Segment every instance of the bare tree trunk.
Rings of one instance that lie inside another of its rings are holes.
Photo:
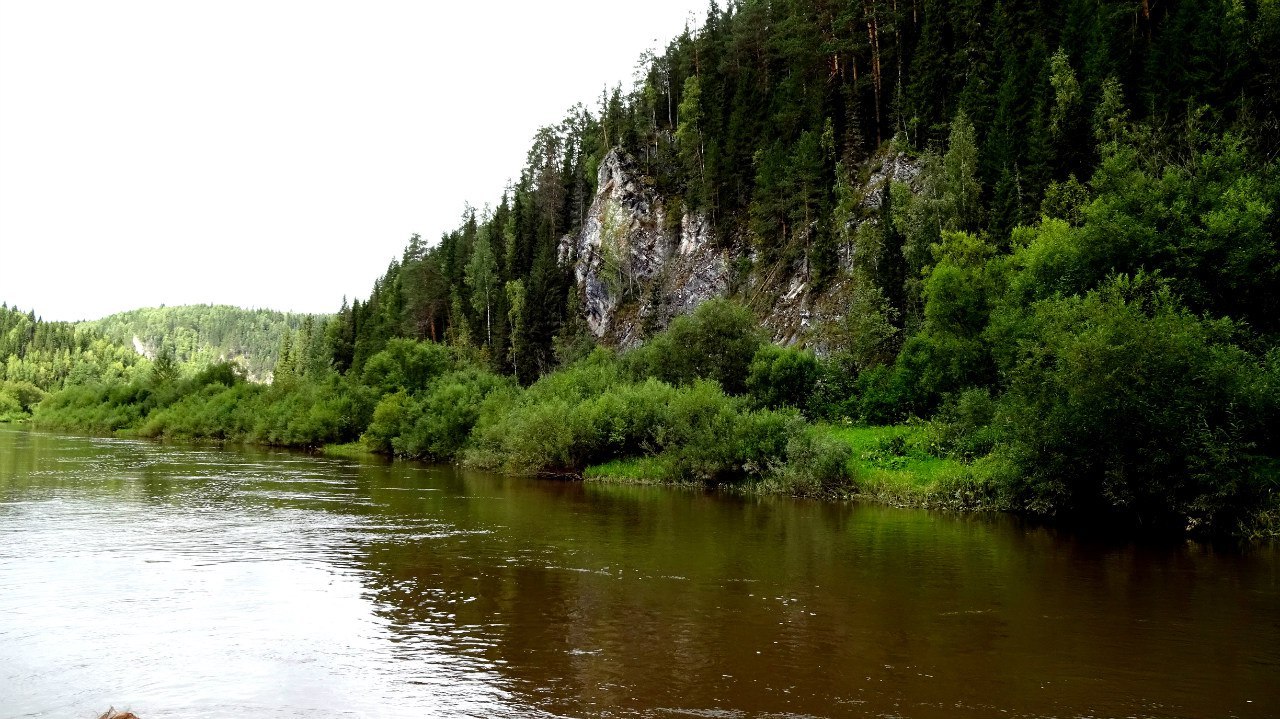
[[[869,0],[863,4],[866,13],[868,36],[872,51],[872,68],[873,88],[875,101],[876,141],[878,146],[881,141],[881,68],[878,21],[875,9],[875,0]]]

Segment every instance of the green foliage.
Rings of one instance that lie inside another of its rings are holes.
[[[234,361],[241,365],[251,377],[268,377],[280,359],[300,370],[317,361],[316,355],[329,355],[329,348],[322,345],[326,318],[314,316],[255,309],[250,310],[224,305],[188,305],[139,309],[115,314],[82,325],[124,347],[132,347],[135,339],[155,357],[169,351],[177,365],[196,368],[220,361]],[[281,357],[281,347],[289,347],[294,355]]]
[[[372,409],[366,392],[334,375],[319,380],[293,382],[269,387],[246,382],[236,374],[228,385],[226,372],[219,371],[204,377],[205,385],[199,379],[182,383],[169,401],[157,400],[150,405],[142,402],[136,419],[110,430],[132,428],[143,437],[201,438],[298,447],[315,447],[354,440],[369,422]],[[42,423],[58,425],[66,423],[59,413],[42,413],[35,418]]]
[[[47,322],[37,317],[34,312],[24,312],[0,304],[0,382],[17,383],[23,387],[32,386],[46,392],[60,389],[64,386],[133,379],[144,367],[145,363],[130,347],[114,343],[92,328],[65,322]],[[33,402],[24,400],[18,394],[10,393],[11,399],[17,399],[24,409],[18,414],[24,415],[30,412]]]
[[[950,456],[966,460],[974,460],[988,455],[994,448],[999,440],[999,429],[996,425],[998,403],[986,387],[974,387],[950,396],[942,406],[930,425],[932,444],[940,451]]]
[[[731,301],[718,299],[703,302],[692,315],[677,317],[666,330],[626,356],[626,362],[637,377],[653,377],[672,384],[689,384],[699,379],[715,380],[729,394],[740,394],[745,391],[751,361],[765,339],[752,314],[744,307]]]
[[[855,272],[852,279],[849,300],[844,306],[844,313],[837,320],[823,323],[817,334],[834,353],[846,355],[852,362],[854,372],[892,363],[899,350],[901,330],[895,323],[899,318],[899,311],[892,306],[882,290],[865,273]]]
[[[940,224],[943,229],[958,230],[977,228],[980,220],[979,200],[982,190],[978,175],[978,153],[975,128],[966,114],[962,110],[952,122],[948,148],[942,162],[944,176],[942,201],[945,209],[945,217]]]
[[[137,425],[153,405],[150,391],[139,382],[135,381],[127,384],[109,385],[75,385],[54,393],[37,407],[33,419],[40,425],[54,428],[75,429],[106,433]]]
[[[435,343],[400,339],[395,339],[388,342],[383,350],[371,357],[365,365],[360,381],[379,395],[400,391],[419,391],[427,388],[435,378],[455,368],[457,364],[456,352],[446,346]]]
[[[898,398],[908,410],[920,413],[932,409],[944,395],[967,387],[991,382],[994,376],[994,365],[984,337],[993,299],[1000,294],[1002,281],[999,263],[990,262],[996,248],[964,232],[945,232],[941,243],[934,246],[935,264],[923,284],[924,312],[922,329],[906,342],[894,370],[903,376],[896,383],[906,387],[909,394]]]
[[[799,430],[794,414],[749,410],[743,400],[726,396],[716,383],[700,380],[679,388],[653,378],[634,382],[608,354],[598,353],[584,361],[544,378],[521,393],[495,393],[485,402],[465,459],[475,465],[519,472],[572,472],[619,457],[652,457],[648,467],[661,469],[656,479],[671,481],[723,481],[765,472],[785,451],[788,436]]]
[[[785,452],[785,461],[775,461],[762,483],[766,488],[800,496],[841,496],[852,492],[855,488],[851,465],[853,450],[849,443],[829,433],[810,427],[803,430],[792,432],[787,441]]]
[[[819,373],[818,363],[812,352],[767,344],[760,347],[752,359],[746,383],[747,393],[758,406],[773,409],[789,406],[806,411],[817,382]]]
[[[399,436],[391,438],[390,444],[395,453],[404,456],[450,460],[455,458],[468,443],[472,429],[478,420],[481,406],[491,393],[512,389],[512,382],[491,373],[474,368],[467,368],[441,376],[427,391],[408,404],[407,411],[401,418]],[[366,437],[374,433],[378,410],[375,410],[375,422]]]
[[[0,389],[0,422],[8,422],[17,421],[25,418],[27,414],[19,400],[11,393],[4,389]]]
[[[150,379],[153,384],[160,385],[175,381],[179,375],[179,369],[173,353],[169,348],[163,348],[154,360],[151,370]]]
[[[20,380],[18,381],[8,381],[0,382],[0,393],[13,402],[6,405],[10,408],[17,406],[17,412],[24,414],[30,414],[38,404],[47,397],[48,393],[30,382]]]
[[[1033,512],[1116,515],[1148,526],[1182,528],[1189,525],[1231,531],[1269,490],[1266,477],[1272,462],[1260,453],[1276,450],[1274,410],[1259,406],[1256,390],[1267,381],[1265,369],[1235,342],[1239,331],[1231,321],[1200,318],[1184,309],[1167,286],[1149,279],[1119,276],[1083,296],[1052,299],[1033,304],[1026,318],[1039,342],[1021,344],[1008,366],[1009,391],[1004,400],[1003,448],[1020,473],[1011,490],[1018,504]]]

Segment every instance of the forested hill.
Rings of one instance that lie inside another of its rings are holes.
[[[38,317],[34,311],[25,311],[0,303],[0,420],[22,418],[49,393],[68,385],[92,382],[116,382],[132,379],[137,373],[139,357],[130,347],[111,341],[95,330],[67,322],[50,322]]]
[[[1114,513],[1135,521],[1227,525],[1238,508],[1264,506],[1280,493],[1280,4],[1269,0],[860,0],[743,0],[711,6],[701,26],[688,28],[662,52],[644,55],[636,86],[614,90],[536,133],[520,178],[483,210],[464,209],[461,224],[432,243],[415,236],[366,299],[342,308],[329,335],[334,368],[359,372],[395,337],[443,341],[475,351],[485,365],[528,384],[570,365],[598,344],[660,356],[648,376],[674,382],[724,359],[654,344],[667,323],[709,297],[726,296],[745,304],[779,342],[817,350],[821,371],[806,376],[799,354],[759,356],[760,368],[798,379],[785,401],[815,419],[874,424],[922,419],[956,433],[933,449],[1001,469],[987,486],[1010,506],[1034,513]],[[775,329],[781,311],[792,315],[784,332]]]
[[[291,353],[294,343],[311,345],[311,336],[322,333],[326,317],[220,305],[187,305],[131,310],[81,324],[125,346],[134,346],[135,337],[146,354],[153,357],[168,351],[179,364],[202,366],[221,361],[232,361],[242,366],[251,377],[269,378],[282,351]]]
[[[690,219],[705,220],[728,259],[724,285],[740,290],[797,271],[814,292],[854,279],[847,301],[889,318],[900,342],[924,322],[922,279],[932,268],[942,231],[967,231],[1005,255],[1015,244],[1014,227],[1034,227],[1046,216],[1078,227],[1092,204],[1124,212],[1114,250],[1084,258],[1088,270],[1069,276],[1072,291],[1087,289],[1110,272],[1161,272],[1196,311],[1228,312],[1259,327],[1276,326],[1275,260],[1274,165],[1280,134],[1280,3],[1251,0],[1063,0],[1059,2],[968,0],[744,0],[710,7],[702,26],[685,30],[664,52],[645,56],[639,84],[602,95],[595,110],[576,106],[562,122],[537,132],[520,178],[485,211],[464,210],[461,225],[433,243],[416,238],[365,300],[344,309],[335,360],[340,368],[359,366],[392,336],[451,339],[486,348],[496,364],[528,381],[557,364],[555,347],[573,345],[586,299],[560,242],[586,222],[597,189],[597,168],[612,149],[630,161],[657,210],[643,221],[677,233]],[[900,187],[864,184],[886,150],[907,159],[914,179]],[[615,298],[640,310],[655,298],[627,295],[627,253],[606,244],[598,250],[620,279]],[[1250,216],[1234,249],[1209,236],[1227,227],[1214,219],[1222,201]],[[767,308],[785,289],[757,291],[756,303]]]
[[[246,382],[225,364],[180,380],[159,371],[128,385],[68,388],[40,404],[34,420],[50,426],[312,446],[357,440],[373,451],[524,472],[573,472],[635,479],[743,483],[768,491],[831,496],[868,495],[1161,529],[1229,534],[1280,533],[1280,48],[1280,3],[1273,0],[860,0],[745,0],[717,5],[660,53],[644,55],[636,86],[616,89],[535,135],[521,176],[481,211],[464,207],[460,224],[431,243],[416,234],[365,299],[346,304],[328,322],[298,328],[270,387]],[[170,337],[180,353],[175,324],[156,334],[130,327],[112,336]]]

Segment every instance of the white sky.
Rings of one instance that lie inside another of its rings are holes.
[[[691,10],[700,22],[708,0],[465,2],[87,2],[0,0],[0,299],[54,320],[91,319],[134,307],[211,302],[307,312],[335,312],[343,295],[362,298],[415,231],[432,241],[456,225],[465,203],[496,202],[507,180],[517,176],[536,128],[559,121],[576,101],[594,108],[604,85],[630,88],[637,56],[680,33]]]

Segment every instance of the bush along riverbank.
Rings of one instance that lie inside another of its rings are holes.
[[[1256,536],[1273,532],[1275,461],[1228,444],[1240,425],[1222,427],[1193,420],[1215,401],[1180,405],[1176,392],[1151,406],[1152,415],[1121,422],[1109,413],[1107,379],[1129,382],[1128,392],[1167,393],[1178,386],[1173,366],[1167,384],[1146,388],[1122,374],[1159,361],[1149,355],[1139,364],[1118,361],[1108,372],[1065,378],[1057,365],[1034,381],[1028,375],[1001,398],[977,389],[948,397],[932,420],[879,425],[853,424],[847,419],[849,406],[881,403],[883,388],[849,376],[842,360],[767,344],[746,309],[726,301],[712,301],[639,348],[622,354],[599,348],[526,386],[487,369],[482,354],[433,342],[393,339],[357,373],[279,374],[273,385],[250,384],[229,364],[186,376],[153,374],[130,382],[81,385],[62,390],[38,405],[34,421],[41,427],[116,433],[149,438],[217,440],[312,448],[339,443],[341,453],[370,452],[521,474],[556,473],[598,480],[731,486],[745,492],[836,498],[865,497],[902,505],[1016,511],[1044,517],[1131,524],[1136,527]],[[1232,354],[1197,335],[1187,340],[1187,352],[1211,365]],[[1201,320],[1175,313],[1171,327],[1152,328],[1151,341],[1179,342],[1166,331]],[[1045,383],[1074,380],[1096,395],[1052,394]],[[1181,381],[1200,389],[1208,379],[1203,370]]]

